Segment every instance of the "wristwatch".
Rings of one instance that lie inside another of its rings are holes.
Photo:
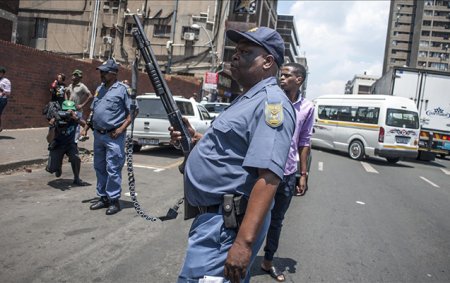
[[[300,176],[308,176],[308,172],[300,172]]]

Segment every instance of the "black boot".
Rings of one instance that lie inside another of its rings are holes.
[[[90,206],[91,211],[92,210],[96,210],[108,207],[110,203],[107,197],[103,196],[99,198],[99,200]]]
[[[120,206],[119,199],[114,199],[110,201],[110,203],[109,207],[106,212],[106,215],[111,215],[115,214],[121,210]]]

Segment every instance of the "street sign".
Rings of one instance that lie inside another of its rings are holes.
[[[206,90],[215,90],[217,89],[218,77],[218,73],[212,72],[206,72],[204,78],[203,89]]]

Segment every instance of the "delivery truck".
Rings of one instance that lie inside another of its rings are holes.
[[[384,94],[407,98],[413,100],[416,105],[419,112],[420,122],[419,152],[418,157],[421,160],[434,160],[436,155],[443,157],[449,155],[450,147],[450,73],[404,67],[394,67],[387,72],[378,80],[374,84],[371,89],[371,93],[376,94]]]

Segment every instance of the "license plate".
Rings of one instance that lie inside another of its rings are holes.
[[[139,140],[139,144],[144,145],[159,145],[159,140],[157,139],[150,139],[140,138]]]
[[[408,144],[410,140],[410,137],[398,136],[396,136],[396,142],[399,143],[404,144]]]

